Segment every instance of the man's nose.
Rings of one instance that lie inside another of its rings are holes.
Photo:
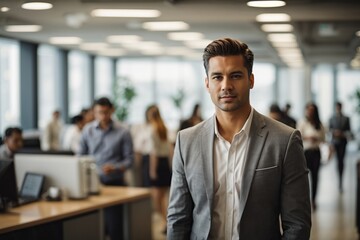
[[[224,77],[222,83],[221,90],[224,91],[231,90],[233,88],[231,80],[230,81],[229,77]]]

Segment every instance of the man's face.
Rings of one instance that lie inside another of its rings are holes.
[[[96,105],[94,107],[94,115],[95,119],[101,123],[105,123],[106,124],[110,122],[111,121],[111,117],[114,111],[114,109],[108,106]]]
[[[23,146],[23,139],[21,134],[15,132],[10,136],[7,138],[6,138],[5,142],[7,145],[7,146],[11,152],[15,152],[22,148]]]
[[[254,83],[254,77],[252,73],[249,78],[248,72],[244,65],[244,60],[242,56],[236,56],[218,56],[210,58],[207,78],[205,79],[206,87],[217,110],[221,110],[226,112],[230,112],[240,110],[245,106],[249,105],[249,93],[251,88],[252,90]]]

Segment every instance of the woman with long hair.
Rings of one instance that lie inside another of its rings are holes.
[[[150,154],[150,176],[152,189],[152,193],[155,210],[160,213],[163,219],[166,232],[166,223],[168,200],[167,196],[169,189],[171,181],[171,167],[170,160],[172,159],[173,149],[172,145],[168,139],[168,134],[167,129],[162,118],[160,114],[159,108],[154,104],[148,111],[149,121],[152,127],[152,150]]]
[[[325,141],[325,130],[320,120],[319,115],[318,108],[315,103],[307,103],[305,110],[305,118],[299,122],[297,127],[300,131],[302,135],[305,156],[308,168],[310,172],[311,176],[312,205],[314,210],[316,209],[316,198],[318,182],[318,175],[321,163],[321,159],[320,144]]]

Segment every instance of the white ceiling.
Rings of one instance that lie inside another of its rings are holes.
[[[247,6],[245,0],[141,0],[51,0],[54,6],[51,10],[37,11],[25,10],[21,8],[22,0],[0,0],[0,7],[9,7],[10,11],[0,14],[0,36],[6,36],[38,43],[48,43],[50,36],[76,36],[82,38],[84,42],[106,42],[106,37],[110,35],[136,34],[142,36],[144,41],[158,41],[165,47],[184,47],[184,43],[167,39],[167,32],[151,32],[141,28],[141,23],[147,21],[184,21],[190,25],[189,31],[202,32],[206,38],[210,40],[223,37],[234,37],[246,42],[253,49],[256,60],[282,64],[275,50],[267,40],[267,34],[262,31],[259,24],[254,20],[259,13],[286,13],[290,15],[296,36],[306,62],[313,64],[321,62],[334,63],[348,63],[356,54],[356,48],[360,46],[360,39],[355,33],[360,30],[360,0],[287,0],[287,6],[276,8],[252,8]],[[90,16],[90,11],[96,8],[127,8],[156,9],[161,11],[160,17],[154,19],[114,18],[96,18]],[[9,33],[4,30],[4,25],[13,24],[38,24],[43,26],[42,31],[35,33]],[[87,20],[78,28],[71,27],[67,24],[65,15],[80,13],[87,15]],[[140,52],[128,51],[127,56],[139,56]],[[61,46],[73,49],[79,46]],[[197,52],[201,58],[201,48]],[[114,45],[115,48],[121,48],[121,45]]]

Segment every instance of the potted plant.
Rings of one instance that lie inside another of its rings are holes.
[[[130,80],[127,77],[119,76],[114,83],[113,91],[114,99],[115,114],[119,121],[126,121],[129,114],[129,110],[131,103],[136,96],[136,91]]]

